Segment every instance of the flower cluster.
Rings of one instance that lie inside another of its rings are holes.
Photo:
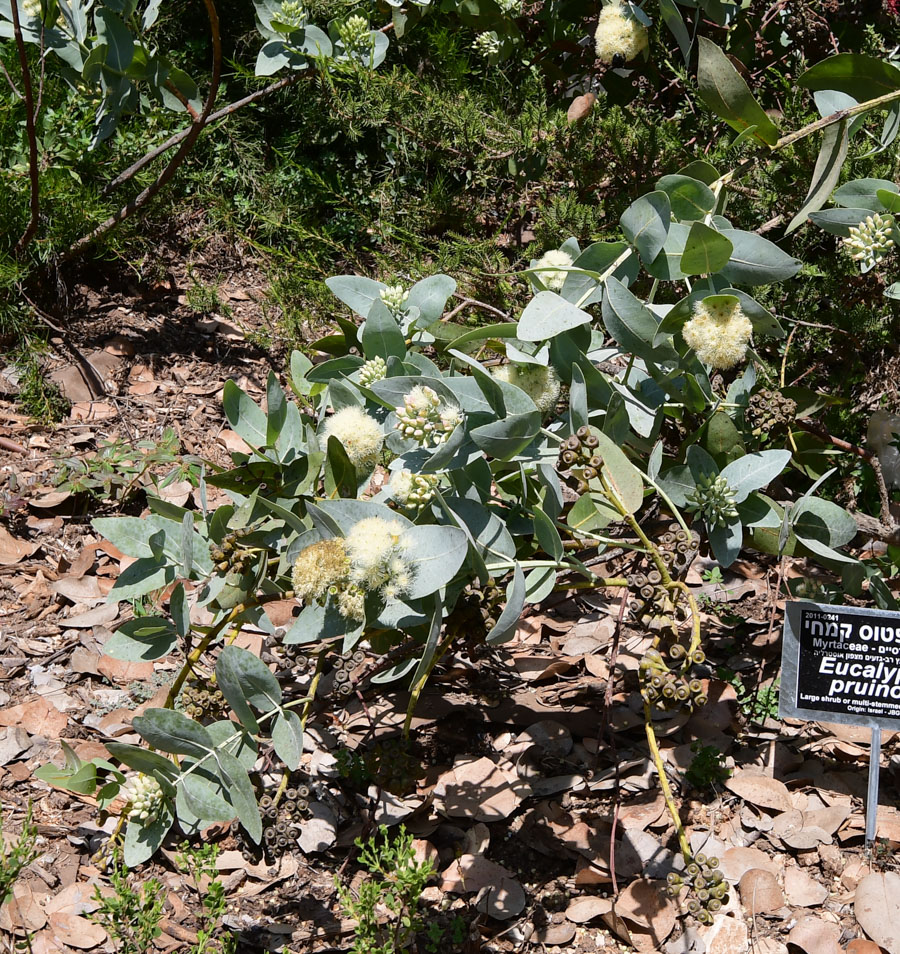
[[[164,797],[160,784],[154,777],[139,773],[127,782],[122,792],[123,796],[127,798],[128,820],[145,824],[156,817],[163,803]]]
[[[346,546],[350,559],[350,580],[359,590],[379,591],[386,601],[397,599],[407,592],[412,581],[412,568],[406,556],[407,542],[403,526],[398,520],[389,520],[379,517],[370,517],[356,522],[346,539]]]
[[[568,273],[565,269],[573,264],[572,256],[561,250],[549,250],[537,261],[535,268],[539,270],[539,277],[548,290],[557,292],[561,290],[565,282]]]
[[[302,28],[305,24],[307,17],[307,13],[303,5],[295,0],[283,0],[279,9],[273,18],[277,22],[291,28],[298,29]]]
[[[687,510],[699,513],[709,527],[724,525],[730,520],[739,516],[735,504],[735,492],[725,477],[704,475],[698,480],[696,488],[686,496]]]
[[[416,385],[404,398],[404,404],[396,409],[398,431],[406,438],[411,438],[424,447],[435,446],[445,442],[462,420],[462,413],[457,406],[445,404],[434,390],[428,386]]]
[[[485,58],[489,59],[498,55],[501,49],[501,41],[498,35],[495,31],[481,32],[475,39],[472,45],[476,52]]]
[[[381,290],[380,295],[381,300],[392,314],[396,316],[401,315],[404,311],[409,292],[401,285],[388,286]]]
[[[385,361],[381,356],[377,356],[363,363],[359,370],[359,383],[364,387],[368,387],[375,382],[384,379],[387,373],[387,366]]]
[[[639,56],[648,46],[648,33],[645,26],[626,10],[621,0],[612,0],[603,7],[595,34],[595,47],[598,60],[611,66],[618,58],[627,63]]]
[[[359,407],[349,406],[338,411],[327,420],[323,432],[325,442],[334,435],[342,445],[349,460],[357,470],[366,470],[374,467],[378,454],[381,450],[384,438],[380,424]]]
[[[560,391],[560,381],[553,368],[532,364],[509,364],[494,368],[493,375],[499,380],[505,381],[523,390],[533,401],[542,415],[546,415],[555,407]]]
[[[349,560],[343,538],[338,537],[317,542],[307,547],[298,555],[293,569],[292,578],[293,588],[296,595],[307,603],[322,602],[329,593],[336,594],[340,586],[348,580]]]
[[[863,271],[868,271],[878,264],[888,255],[895,245],[893,236],[894,218],[890,215],[883,216],[876,212],[869,216],[857,226],[850,226],[849,231],[850,235],[843,240],[850,253],[851,258],[861,263]]]
[[[752,325],[737,301],[711,302],[707,300],[699,302],[694,307],[693,317],[684,325],[682,333],[685,341],[703,363],[720,370],[732,368],[743,360],[752,334]]]
[[[440,480],[439,475],[429,474],[413,474],[409,469],[402,469],[394,472],[389,487],[393,499],[403,507],[418,510],[425,506],[433,499]]]
[[[337,26],[338,35],[344,48],[347,53],[361,53],[368,52],[371,48],[373,43],[368,20],[363,16],[355,14]]]
[[[504,15],[514,17],[522,15],[523,0],[497,0],[498,6]]]

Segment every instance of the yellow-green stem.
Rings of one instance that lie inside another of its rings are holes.
[[[681,851],[685,861],[689,862],[692,858],[692,854],[669,783],[653,727],[650,704],[645,700],[643,705],[645,724],[645,731],[651,755],[660,781],[660,785],[666,806],[675,827]]]

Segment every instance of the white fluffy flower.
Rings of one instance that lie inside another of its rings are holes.
[[[568,273],[564,269],[573,264],[573,257],[566,252],[561,250],[549,250],[537,262],[535,268],[540,270],[538,276],[548,290],[557,292],[562,289]]]
[[[616,57],[621,57],[623,61],[628,62],[634,59],[648,47],[648,33],[646,27],[627,11],[620,0],[612,0],[602,8],[595,34],[595,48],[598,59],[608,65],[612,65]]]
[[[384,438],[381,426],[378,422],[359,407],[349,406],[338,411],[326,421],[323,433],[326,442],[332,436],[336,437],[344,448],[351,463],[359,470],[363,470],[372,468],[382,447]]]
[[[407,542],[404,526],[397,520],[390,520],[380,517],[365,518],[354,525],[347,536],[346,543],[351,562],[350,573],[351,580],[361,589],[381,592],[385,599],[397,599],[407,591],[412,579],[412,569],[406,558]]]
[[[895,245],[893,236],[894,228],[894,218],[890,215],[883,216],[874,212],[856,226],[850,226],[849,231],[850,235],[843,240],[852,258],[861,264],[863,271],[868,271],[878,264],[891,252]]]
[[[148,822],[156,817],[162,805],[164,797],[160,783],[152,776],[140,773],[130,778],[120,793],[127,799],[127,816],[130,821],[142,823]]]
[[[752,325],[737,301],[720,303],[700,301],[694,306],[693,317],[684,325],[682,333],[685,341],[695,352],[702,362],[716,369],[723,370],[731,368],[743,360],[752,334]]]
[[[342,538],[337,537],[331,539],[319,541],[303,549],[299,554],[295,562],[292,573],[292,584],[296,595],[306,603],[321,602],[332,588],[340,585],[346,578],[349,565],[346,549]]]
[[[532,364],[509,364],[496,367],[492,373],[497,379],[505,381],[523,390],[533,401],[542,415],[546,415],[555,407],[560,391],[560,382],[553,368]]]

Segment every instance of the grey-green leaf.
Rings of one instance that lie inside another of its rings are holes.
[[[671,216],[671,206],[668,194],[663,191],[655,191],[636,199],[623,214],[620,220],[623,232],[628,239],[638,250],[644,263],[652,262],[662,250],[668,234]]]

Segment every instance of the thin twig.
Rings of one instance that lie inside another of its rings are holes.
[[[462,299],[461,303],[442,317],[442,321],[449,321],[463,310],[469,307],[475,307],[487,311],[500,317],[507,321],[509,320],[509,315],[501,310],[493,306],[475,299],[463,297],[458,294],[454,296]]]
[[[36,114],[31,74],[21,27],[17,0],[13,0],[10,7],[15,41],[22,74],[23,99],[26,111],[26,132],[29,148],[30,215],[28,224],[14,247],[14,254],[19,255],[33,239],[38,229],[40,206],[38,151],[35,122]]]
[[[143,207],[169,182],[190,152],[208,120],[218,92],[223,58],[218,14],[213,0],[204,0],[209,19],[213,51],[213,65],[209,91],[203,110],[186,134],[179,149],[156,180],[122,208],[73,244],[60,257],[60,261],[67,261],[78,256],[98,238],[103,236],[124,220]]]

